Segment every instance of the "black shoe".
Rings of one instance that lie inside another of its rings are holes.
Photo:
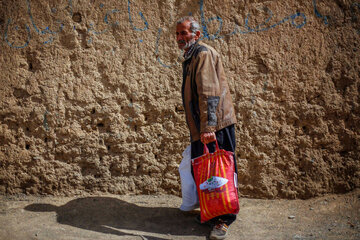
[[[213,226],[210,221],[205,222],[203,223],[201,222],[201,218],[200,214],[195,217],[195,222],[201,225],[205,225],[210,227],[214,227]]]

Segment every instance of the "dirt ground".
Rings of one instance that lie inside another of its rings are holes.
[[[101,240],[122,239],[130,240],[197,239],[207,239],[210,231],[208,226],[198,224],[193,220],[199,210],[183,213],[178,208],[181,203],[181,198],[175,196],[163,195],[153,196],[145,195],[135,196],[97,195],[74,197],[41,197],[20,195],[22,196],[0,196],[0,240],[6,240],[49,239],[54,240],[88,240],[97,239]],[[308,200],[265,200],[241,198],[240,203],[241,208],[236,222],[231,225],[228,240],[237,239],[255,240],[272,239],[276,240],[283,239],[305,240],[312,239],[360,239],[360,188],[350,193],[342,195],[329,195]]]

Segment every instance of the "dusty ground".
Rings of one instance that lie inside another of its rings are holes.
[[[118,196],[114,195],[98,196],[71,197],[0,196],[0,240],[7,240],[48,239],[55,240],[64,239],[68,240],[91,239],[140,239],[156,240],[169,239],[206,239],[210,230],[207,226],[198,225],[194,221],[194,217],[198,212],[197,210],[185,214],[177,209],[182,200],[175,196],[164,195],[156,196],[143,195],[139,196]],[[323,197],[307,200],[276,200],[240,199],[241,209],[238,219],[231,227],[228,239],[262,239],[297,239],[360,239],[360,188],[350,193],[343,195],[328,195]]]

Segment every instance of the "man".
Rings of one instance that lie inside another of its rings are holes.
[[[211,47],[199,41],[200,37],[200,26],[196,20],[191,16],[181,18],[177,23],[176,30],[176,38],[179,48],[184,50],[183,74],[182,95],[187,124],[190,131],[191,141],[191,157],[192,159],[203,155],[203,145],[207,144],[211,153],[215,150],[215,140],[217,140],[220,148],[228,151],[235,152],[235,132],[234,125],[236,121],[235,113],[229,89],[220,57],[218,53]],[[229,225],[236,219],[236,215],[232,214],[227,214],[213,219],[209,222],[213,227],[210,235],[210,239],[225,239]],[[234,155],[235,167],[235,172],[237,172],[235,157]]]

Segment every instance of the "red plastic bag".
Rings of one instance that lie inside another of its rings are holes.
[[[205,222],[215,217],[226,214],[237,214],[239,211],[239,205],[237,187],[237,178],[234,166],[233,153],[219,148],[216,140],[216,150],[214,153],[210,153],[206,145],[204,145],[204,155],[201,156],[192,160],[193,171],[200,203],[201,217],[201,222]]]

